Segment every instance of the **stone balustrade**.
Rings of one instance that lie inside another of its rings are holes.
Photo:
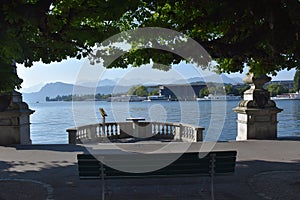
[[[147,139],[165,139],[177,141],[188,142],[195,142],[202,141],[203,137],[203,132],[204,128],[192,125],[180,123],[162,122],[153,122],[139,121],[137,122],[107,122],[104,124],[100,123],[81,126],[68,129],[67,130],[69,137],[69,144],[93,143],[100,142],[106,142],[114,140],[130,138]]]

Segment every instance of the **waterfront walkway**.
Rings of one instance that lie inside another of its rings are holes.
[[[15,200],[19,199],[26,200],[38,200],[49,199],[65,200],[67,199],[78,200],[86,199],[91,200],[101,199],[101,180],[79,180],[77,168],[76,154],[87,151],[85,147],[78,145],[33,145],[28,146],[0,147],[0,200]],[[279,140],[273,141],[254,141],[237,142],[221,142],[216,144],[213,150],[237,150],[238,152],[236,171],[233,176],[215,177],[215,199],[241,199],[245,200],[262,199],[300,199],[299,193],[300,189],[300,141]],[[145,200],[160,199],[170,200],[177,199],[210,199],[209,188],[209,178],[203,177],[194,177],[190,178],[172,178],[128,180],[108,180],[108,199],[141,199]],[[153,144],[146,142],[139,142],[131,144],[125,143],[116,145],[114,144],[103,144],[88,147],[108,154],[123,150],[128,151],[152,151],[166,145],[166,143],[161,143],[157,142]],[[187,151],[198,151],[202,143],[193,143]],[[177,143],[178,147],[183,144]]]

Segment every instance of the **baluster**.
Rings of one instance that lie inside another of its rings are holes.
[[[111,124],[110,126],[110,123],[107,127],[107,134],[110,136],[112,136]]]
[[[109,135],[112,136],[113,136],[113,131],[112,126],[113,125],[109,124]]]
[[[155,135],[154,132],[155,134],[154,130],[154,126],[152,122],[151,125],[151,134],[152,136]]]
[[[81,138],[79,139],[85,139],[85,134],[84,133],[85,129],[82,129],[81,132]]]
[[[196,132],[195,128],[192,128],[192,140],[195,141],[195,140],[196,136],[195,138]]]
[[[193,141],[196,141],[196,130],[197,129],[193,128],[193,136],[192,134],[193,138],[192,137]]]
[[[117,124],[113,124],[114,135],[117,136],[118,135],[117,132]]]
[[[86,129],[84,128],[82,132],[82,139],[84,139],[85,141],[86,137]]]
[[[81,135],[81,131],[83,130],[79,129],[78,131],[77,138],[78,142],[80,140],[82,136]]]
[[[120,126],[121,125],[117,124],[117,135],[121,136],[120,135]]]
[[[99,128],[98,126],[95,126],[94,130],[95,132],[94,137],[95,135],[95,139],[96,138],[100,137],[98,136],[99,134],[99,130],[98,132]]]
[[[85,135],[85,138],[87,141],[88,137],[88,131],[86,127],[85,129],[85,133],[84,131]]]

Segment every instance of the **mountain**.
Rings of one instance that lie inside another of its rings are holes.
[[[231,79],[237,83],[235,84],[244,84],[243,79],[239,77],[235,77],[231,78]]]
[[[45,101],[45,99],[47,96],[51,97],[55,97],[58,95],[67,95],[72,94],[73,90],[73,85],[71,84],[57,82],[55,83],[49,83],[42,87],[38,92],[28,93],[23,93],[23,99],[27,102]]]
[[[27,88],[22,88],[21,87],[20,92],[25,93],[30,93],[39,91],[45,84],[41,83]]]
[[[112,86],[116,85],[117,81],[118,81],[117,79],[113,80],[108,79],[105,79],[101,80],[99,82],[83,81],[78,82],[77,84],[81,86],[90,87],[95,87],[96,85],[99,86]]]
[[[123,93],[128,91],[130,87],[128,86],[100,86],[96,88],[77,85],[75,87],[73,84],[69,84],[60,82],[55,82],[57,83],[49,83],[42,87],[40,91],[31,93],[23,93],[23,99],[27,102],[44,102],[47,96],[52,98],[57,96],[76,94],[76,95],[95,94],[99,93],[104,94],[119,93]]]
[[[201,82],[205,82],[204,78],[200,77],[192,77],[194,78],[190,78],[186,81],[189,83],[194,83]]]
[[[193,77],[186,80],[184,79],[177,80],[172,82],[172,84],[186,84],[190,83],[207,82],[214,82],[221,83],[230,84],[234,85],[243,83],[242,79],[238,77],[230,78],[224,74],[219,75],[215,74],[215,75],[206,76],[202,77]]]

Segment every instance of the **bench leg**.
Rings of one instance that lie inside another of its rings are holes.
[[[211,199],[214,200],[214,177],[212,173],[211,178],[211,182],[210,180],[211,184],[211,190],[210,188],[211,192]]]
[[[101,173],[102,185],[101,183],[102,187],[102,200],[105,200],[105,187],[104,172],[104,168],[102,163],[100,163],[101,167]]]
[[[210,166],[210,173],[211,181],[210,179],[211,185],[211,190],[210,188],[211,192],[211,199],[214,200],[214,182],[215,166],[215,161],[216,153],[215,155],[214,153],[210,155],[210,163],[211,161]]]

